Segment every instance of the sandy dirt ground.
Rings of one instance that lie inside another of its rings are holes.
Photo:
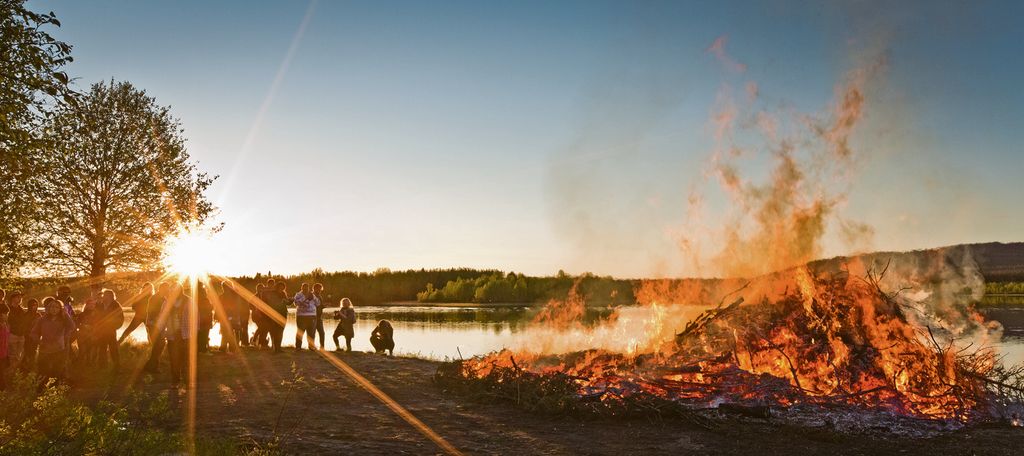
[[[390,358],[368,353],[342,353],[337,355],[465,454],[622,455],[640,454],[843,455],[906,454],[937,455],[1018,455],[1024,446],[1024,429],[1000,427],[978,428],[929,439],[918,440],[840,435],[824,430],[793,429],[766,422],[729,423],[711,431],[673,418],[585,419],[532,414],[505,403],[483,403],[444,393],[432,380],[437,362],[410,358]],[[196,430],[202,436],[236,439],[240,442],[280,440],[280,447],[286,454],[441,454],[440,448],[315,352],[287,349],[281,354],[250,350],[237,355],[207,354],[199,355]],[[115,379],[78,382],[75,393],[86,400],[113,399],[133,387],[159,394],[168,393],[175,407],[184,408],[186,389],[170,387],[165,376],[141,376],[130,388],[125,382],[138,360],[129,359]],[[294,385],[293,365],[304,381]]]

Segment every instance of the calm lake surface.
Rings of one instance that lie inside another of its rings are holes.
[[[538,312],[536,308],[518,307],[486,308],[472,307],[410,306],[359,306],[357,310],[358,316],[353,343],[354,350],[370,351],[369,334],[379,319],[390,319],[395,329],[396,353],[440,360],[464,358],[484,354],[514,345],[519,338],[526,337],[524,333]],[[1024,305],[984,309],[983,313],[987,318],[1001,323],[1004,328],[1002,339],[997,347],[1009,363],[1024,363]],[[325,310],[325,328],[329,350],[334,348],[330,338],[338,322],[334,317],[336,307]],[[284,334],[284,346],[293,346],[295,334],[294,309],[290,309],[289,321]],[[590,309],[585,317],[585,323],[594,323],[611,314],[608,309]],[[219,325],[215,324],[210,333],[211,345],[220,345]],[[132,333],[134,340],[146,342],[145,330],[141,327]],[[129,310],[126,314],[126,325],[132,314]],[[255,325],[250,325],[250,335],[255,329]]]
[[[439,360],[465,358],[488,353],[507,347],[538,313],[537,308],[521,307],[481,308],[476,307],[408,306],[358,306],[353,350],[370,351],[369,335],[379,319],[387,319],[393,323],[396,345],[395,353]],[[334,316],[338,308],[326,308],[324,324],[328,350],[334,348],[331,336],[338,323]],[[294,309],[289,309],[289,320],[284,333],[283,346],[294,346],[296,329]],[[609,310],[595,309],[588,311],[585,321],[593,323],[610,314]],[[215,323],[210,333],[211,346],[219,346],[221,340],[219,324]],[[144,327],[140,327],[131,334],[134,341],[143,342],[147,341]],[[125,328],[132,317],[132,312],[126,308]],[[250,335],[256,330],[255,324],[250,324]],[[339,341],[344,346],[344,338]]]

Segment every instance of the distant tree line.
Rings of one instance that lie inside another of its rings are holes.
[[[285,280],[290,291],[295,291],[302,282],[322,283],[332,305],[336,305],[341,297],[348,297],[357,305],[374,305],[391,302],[415,301],[418,293],[430,283],[443,283],[463,277],[474,278],[502,273],[495,270],[480,270],[465,268],[443,269],[427,269],[394,271],[383,267],[372,272],[358,272],[350,271],[326,272],[318,268],[306,273],[286,276],[274,275],[269,273],[235,278],[239,282],[252,290],[258,281],[264,281],[272,277],[278,280]]]
[[[417,301],[427,303],[461,302],[470,303],[525,303],[542,302],[552,299],[564,299],[573,287],[591,305],[614,305],[631,304],[635,302],[633,291],[635,281],[596,276],[588,273],[575,277],[560,271],[556,276],[542,277],[533,277],[514,272],[504,273],[499,272],[473,277],[460,277],[448,281],[439,289],[430,281],[424,290],[416,294]]]

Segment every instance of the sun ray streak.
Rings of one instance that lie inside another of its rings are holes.
[[[435,443],[449,455],[461,455],[461,452],[406,409],[343,361],[331,353],[317,349],[313,349],[330,363],[387,406],[400,417],[416,429],[423,435]],[[279,323],[285,325],[287,320],[272,310],[269,306],[239,283],[227,277],[222,278],[229,282],[243,299],[252,304]]]
[[[255,118],[245,138],[242,146],[232,166],[231,171],[227,174],[219,200],[219,205],[223,205],[231,189],[240,165],[244,162],[251,149],[264,118],[272,103],[288,70],[314,12],[318,0],[312,0],[308,5],[302,20],[291,40],[289,47],[276,72],[273,80],[258,110]]]
[[[397,402],[350,366],[332,353],[317,349],[316,352],[339,370],[347,375],[360,386],[384,404],[423,435],[432,441],[448,454],[453,456],[462,455],[459,450]]]
[[[148,360],[148,356],[141,359],[136,365],[125,384],[126,391],[134,385],[141,374]],[[164,328],[170,311],[170,304],[163,304],[157,317],[155,324],[155,328]],[[175,274],[171,273],[165,273],[153,282],[155,284],[170,280],[175,279]],[[153,336],[149,332],[153,329],[146,327],[148,343],[150,354],[153,349]],[[172,302],[178,296],[172,295]],[[149,305],[155,305],[152,299]],[[161,334],[163,337],[162,330],[158,330]],[[157,358],[157,363],[160,361]]]
[[[190,276],[189,281],[190,289],[188,323],[189,340],[188,345],[187,395],[186,418],[186,442],[189,454],[195,454],[195,428],[197,397],[196,387],[197,383],[198,343],[198,298],[197,287],[198,281],[195,276]]]

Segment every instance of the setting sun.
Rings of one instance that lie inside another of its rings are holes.
[[[219,258],[215,244],[209,233],[183,231],[169,239],[165,249],[166,255],[163,263],[168,272],[191,278],[195,278],[209,274],[214,271]]]

